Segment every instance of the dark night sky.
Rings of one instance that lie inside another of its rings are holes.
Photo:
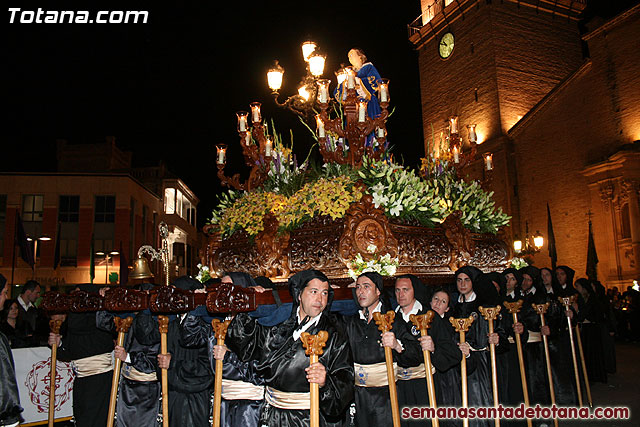
[[[149,10],[148,24],[5,24],[4,61],[8,74],[5,80],[6,129],[3,147],[11,147],[13,154],[0,156],[0,171],[55,171],[55,139],[63,138],[73,143],[99,142],[111,134],[121,149],[133,152],[134,166],[155,164],[162,159],[200,198],[199,225],[209,216],[220,188],[215,172],[214,145],[221,142],[229,145],[230,162],[240,161],[235,112],[248,109],[249,102],[263,102],[263,116],[274,119],[279,132],[286,135],[293,129],[295,150],[300,157],[307,154],[311,138],[292,113],[275,107],[266,84],[266,71],[277,58],[286,70],[283,94],[292,95],[305,70],[300,51],[301,42],[311,37],[328,56],[324,76],[335,79],[333,72],[344,62],[351,47],[361,47],[383,76],[390,79],[391,104],[397,109],[388,122],[389,139],[397,156],[403,156],[406,164],[415,166],[423,153],[417,53],[407,39],[407,25],[420,14],[419,0],[358,2],[348,1],[306,2],[302,1],[210,2],[206,5],[186,5],[181,2],[129,2],[116,6],[111,2],[98,6],[84,2],[73,8],[68,2],[52,1],[44,3],[46,10]],[[29,2],[18,2],[8,6],[31,10],[38,9]],[[593,3],[603,5],[611,2],[598,1]]]
[[[74,143],[103,141],[106,135],[114,135],[119,148],[132,151],[134,166],[153,164],[162,159],[200,197],[199,224],[208,217],[220,187],[215,173],[214,144],[224,142],[230,146],[229,157],[239,156],[235,113],[254,101],[263,102],[263,116],[274,119],[278,131],[286,136],[293,129],[295,150],[300,157],[306,155],[311,144],[310,135],[291,112],[275,107],[266,83],[266,71],[277,58],[286,70],[283,94],[292,95],[305,71],[299,44],[307,38],[313,39],[328,56],[324,76],[332,79],[341,62],[347,63],[347,51],[354,46],[362,47],[383,77],[390,78],[391,104],[397,108],[389,123],[390,142],[397,147],[396,153],[414,161],[423,154],[417,55],[407,38],[407,24],[419,15],[419,1],[397,2],[370,1],[364,10],[359,2],[239,2],[222,10],[219,2],[190,6],[175,2],[152,6],[129,2],[125,10],[149,10],[149,22],[145,24],[10,24],[5,49],[6,67],[9,71],[6,87],[8,112],[5,144],[14,148],[15,154],[3,157],[0,166],[1,171],[55,171],[55,141],[60,137]],[[61,2],[47,2],[46,10],[72,9]],[[112,6],[86,8],[86,4],[75,10],[123,10]],[[34,10],[22,2],[14,6]]]

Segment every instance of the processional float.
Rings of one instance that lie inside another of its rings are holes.
[[[295,230],[281,231],[276,218],[270,214],[265,215],[263,231],[253,238],[240,230],[230,238],[223,238],[213,225],[205,225],[206,242],[200,253],[201,264],[208,266],[213,276],[220,277],[224,271],[243,271],[254,277],[264,275],[280,286],[293,273],[307,269],[320,269],[339,288],[334,290],[335,300],[352,300],[348,270],[349,262],[359,255],[366,260],[373,258],[368,247],[373,246],[399,260],[397,274],[413,273],[429,284],[444,284],[450,281],[455,270],[465,265],[474,265],[486,271],[500,271],[507,267],[510,257],[510,246],[506,244],[502,235],[475,233],[463,227],[460,210],[453,212],[436,228],[392,221],[381,207],[376,207],[370,195],[364,195],[359,201],[351,205],[343,218],[317,217]],[[148,309],[158,318],[161,335],[161,353],[166,353],[167,315],[185,313],[204,305],[210,313],[234,313],[254,311],[260,305],[292,302],[288,291],[257,293],[250,288],[217,283],[208,286],[205,293],[180,290],[169,285],[168,227],[161,223],[162,249],[157,251],[148,246],[141,247],[134,265],[136,270],[148,269],[145,253],[162,261],[165,281],[154,290],[140,291],[122,285],[107,290],[104,297],[78,290],[67,294],[49,292],[44,295],[43,307],[51,314],[105,310],[123,313]],[[367,105],[358,99],[354,69],[344,69],[346,96],[338,102],[329,97],[329,81],[319,78],[323,71],[314,71],[310,61],[309,72],[304,84],[308,98],[298,94],[283,104],[277,101],[279,86],[272,86],[277,104],[315,119],[320,154],[325,162],[361,166],[364,158],[380,159],[387,145],[386,121],[389,115],[389,81],[383,79],[379,89],[380,115],[372,119],[363,113]],[[264,125],[259,102],[251,103],[250,112],[238,112],[237,128],[239,139],[246,165],[251,168],[248,179],[242,182],[238,173],[228,178],[224,173],[227,146],[217,146],[216,160],[219,178],[223,184],[235,189],[250,191],[260,187],[266,180],[273,157],[273,140]],[[448,155],[458,175],[462,168],[474,162],[477,151],[475,125],[469,125],[469,143],[472,150],[462,153],[462,140],[459,135],[457,117],[452,117],[449,121],[450,143]],[[168,396],[166,372],[162,369],[162,410],[164,427],[168,422]],[[344,111],[340,120],[329,116],[336,101]],[[489,179],[493,165],[490,154],[485,156],[486,169]],[[330,144],[329,132],[348,144]],[[274,74],[281,84],[283,69]],[[220,330],[220,343],[225,338]],[[114,383],[119,374],[114,371]],[[220,420],[214,415],[214,424]]]

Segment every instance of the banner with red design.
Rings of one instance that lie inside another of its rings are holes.
[[[33,347],[12,350],[16,371],[16,376],[19,392],[21,405],[24,409],[23,415],[24,423],[32,423],[46,421],[48,417],[50,374],[51,364],[51,350],[47,347]],[[71,364],[57,360],[56,367],[55,419],[72,417],[72,391],[74,375]]]

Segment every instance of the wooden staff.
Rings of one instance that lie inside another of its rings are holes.
[[[107,422],[107,427],[113,427],[117,397],[120,374],[122,361],[116,357],[112,380],[112,384],[109,407]],[[122,318],[118,317],[114,317],[114,322],[116,326],[116,331],[118,332],[117,339],[117,346],[123,346],[126,333],[129,329],[133,320],[133,317]]]
[[[499,408],[499,402],[497,378],[497,372],[496,357],[495,344],[490,343],[490,351],[493,395],[495,408]],[[494,334],[494,321],[498,316],[501,310],[501,306],[489,307],[485,308],[480,305],[479,310],[482,315],[488,322],[489,330],[489,334]],[[500,427],[500,418],[496,415],[495,422],[495,426]]]
[[[525,407],[529,409],[530,404],[526,377],[521,339],[520,334],[516,333],[515,335],[515,339],[519,362],[521,380]],[[504,305],[512,315],[514,324],[518,323],[518,313],[523,305],[523,300],[519,300],[514,302],[504,302]],[[532,427],[532,420],[527,417],[527,423],[528,427]]]
[[[581,336],[579,326],[580,325],[576,322],[575,330],[581,362],[584,378],[588,401],[589,401],[589,406],[593,408],[593,405],[590,387],[588,376],[586,363],[583,351],[583,348],[581,340]]]
[[[546,367],[548,376],[549,388],[552,406],[556,404],[555,396],[555,392],[553,384],[552,370],[551,368],[549,352],[548,343],[548,337],[541,333],[544,346],[546,363]],[[542,327],[546,326],[545,318],[545,314],[549,307],[550,303],[546,302],[545,304],[538,304],[532,303],[532,306],[535,312],[540,315],[541,323]],[[558,418],[554,418],[554,423],[555,427],[558,427]]]
[[[221,402],[222,380],[223,360],[216,359],[215,364],[214,402],[213,411],[213,427],[220,427]],[[216,340],[217,345],[223,346],[229,324],[232,323],[230,319],[221,322],[219,319],[213,319],[211,323]]]
[[[582,395],[579,375],[577,361],[576,353],[573,335],[573,329],[571,321],[571,318],[567,315],[568,328],[571,346],[573,364],[574,368],[574,373],[576,381],[577,393],[580,407],[584,406],[583,405]],[[565,308],[565,312],[569,311],[571,305],[577,300],[577,295],[573,295],[569,297],[559,297],[559,301],[563,304]]]
[[[400,418],[395,377],[395,370],[393,364],[392,348],[384,346],[385,355],[385,359],[387,371],[388,385],[389,389],[393,423],[394,427],[400,427]],[[373,318],[379,330],[383,333],[390,331],[395,317],[395,311],[389,311],[385,314],[379,313],[380,312],[373,313]]]
[[[329,335],[327,331],[322,330],[316,335],[311,335],[305,331],[301,335],[301,339],[303,346],[305,349],[305,354],[310,356],[310,366],[319,361],[318,358],[323,352],[323,347],[325,347]],[[319,404],[319,383],[310,383],[310,427],[319,427],[320,423]]]
[[[434,410],[437,408],[436,403],[434,382],[433,378],[432,367],[430,352],[423,350],[423,354],[425,367],[425,374],[430,405]],[[410,315],[410,320],[420,332],[422,337],[428,336],[428,330],[435,315],[433,309],[422,315]],[[434,417],[432,420],[432,427],[438,427],[439,423],[438,419]]]
[[[451,317],[450,321],[455,330],[460,334],[460,343],[464,343],[466,339],[465,335],[471,325],[474,321],[474,317],[472,315],[467,318],[455,318]],[[461,363],[461,374],[462,396],[462,408],[468,408],[467,374],[466,357],[463,356]],[[464,417],[463,422],[464,427],[469,427],[469,419]]]
[[[48,420],[48,427],[54,427],[55,411],[55,402],[56,380],[57,345],[53,344],[51,348],[51,363],[50,372],[49,395]],[[53,315],[49,323],[51,333],[58,335],[64,317],[60,315]]]
[[[168,386],[167,369],[162,367],[161,372],[162,401],[163,427],[169,427],[168,410]],[[167,354],[167,337],[169,322],[168,316],[160,315],[158,317],[159,331],[161,335],[161,354]]]

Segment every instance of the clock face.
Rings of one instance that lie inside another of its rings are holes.
[[[452,33],[448,32],[443,35],[440,40],[438,47],[439,53],[442,59],[446,59],[451,55],[454,48],[454,37]]]

